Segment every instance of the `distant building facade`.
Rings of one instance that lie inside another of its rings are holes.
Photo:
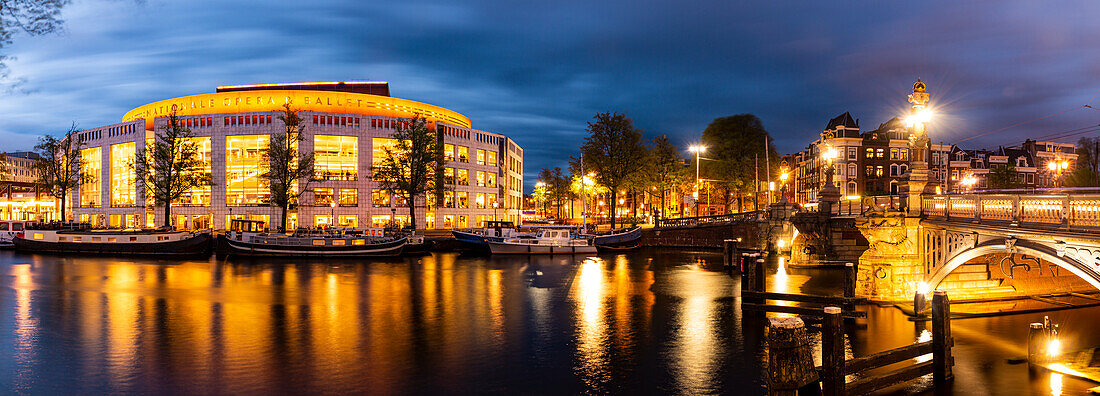
[[[472,129],[468,117],[444,108],[389,96],[388,82],[345,82],[238,85],[218,88],[216,93],[188,96],[151,103],[127,112],[122,123],[79,131],[86,171],[94,176],[79,187],[71,200],[73,219],[107,227],[132,227],[163,224],[162,213],[143,200],[131,166],[135,153],[152,144],[157,131],[167,125],[167,115],[174,110],[200,147],[200,154],[214,185],[191,190],[173,204],[171,224],[182,229],[224,229],[232,218],[248,218],[278,225],[280,208],[270,206],[264,155],[271,133],[286,131],[279,117],[284,103],[299,111],[304,127],[299,151],[314,153],[316,182],[311,183],[287,222],[289,227],[340,226],[359,227],[409,223],[409,212],[401,198],[390,196],[371,176],[371,168],[380,162],[386,150],[397,142],[391,138],[396,126],[417,115],[425,118],[445,145],[445,191],[441,203],[427,197],[416,198],[418,228],[471,228],[493,219],[520,221],[523,204],[523,148],[503,134]]]
[[[0,167],[0,212],[0,220],[18,220],[51,221],[56,219],[55,209],[57,204],[46,188],[37,183],[37,175],[32,165],[40,158],[34,152],[10,152],[4,154],[4,161]]]

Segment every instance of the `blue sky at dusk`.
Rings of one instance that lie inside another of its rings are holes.
[[[562,1],[396,2],[148,1],[143,2],[76,0],[64,9],[65,31],[41,37],[18,36],[1,53],[12,57],[0,100],[0,151],[28,150],[42,133],[63,133],[73,121],[82,129],[119,122],[126,111],[150,101],[213,91],[217,85],[302,81],[389,80],[392,95],[442,106],[469,116],[475,128],[508,134],[525,147],[528,191],[539,168],[565,164],[583,139],[585,122],[599,111],[625,111],[648,136],[664,133],[686,148],[715,117],[748,112],[758,114],[784,154],[805,147],[833,116],[849,110],[867,131],[906,109],[905,96],[917,76],[927,82],[938,115],[931,128],[932,140],[949,142],[1060,112],[1067,112],[962,143],[967,148],[993,147],[1100,123],[1100,111],[1084,107],[1100,89],[1100,25],[1094,22],[1100,6],[1091,2],[1019,2],[794,2]]]

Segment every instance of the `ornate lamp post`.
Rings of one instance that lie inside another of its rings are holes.
[[[785,166],[781,172],[780,176],[781,192],[782,196],[780,200],[781,203],[788,203],[787,196],[787,188],[786,183],[789,176],[789,170]]]
[[[1060,159],[1056,158],[1056,159],[1047,163],[1048,170],[1055,174],[1056,171],[1056,177],[1054,181],[1054,187],[1060,187],[1062,180],[1063,172],[1068,169],[1069,163],[1066,159]]]
[[[827,163],[824,168],[825,176],[825,183],[820,192],[818,207],[819,212],[831,213],[832,205],[839,202],[841,194],[838,187],[834,183],[834,174],[835,172],[833,162],[837,155],[837,151],[830,146],[826,146],[822,153],[822,159]]]
[[[921,211],[921,194],[934,191],[934,185],[929,183],[928,150],[930,140],[927,134],[927,123],[931,122],[932,112],[926,107],[931,95],[926,92],[926,85],[919,79],[913,86],[913,91],[908,97],[908,101],[912,104],[910,114],[904,119],[911,132],[910,141],[910,169],[907,194],[907,209],[910,215],[919,215]]]

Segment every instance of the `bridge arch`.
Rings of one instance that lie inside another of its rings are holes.
[[[1024,240],[1005,238],[999,238],[981,243],[970,249],[960,252],[934,271],[927,279],[928,290],[935,290],[944,279],[953,271],[971,259],[992,253],[1020,253],[1035,256],[1054,264],[1071,272],[1087,282],[1100,291],[1100,270],[1095,267],[1064,256],[1060,256],[1053,248]]]

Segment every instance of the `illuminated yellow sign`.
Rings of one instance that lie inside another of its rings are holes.
[[[233,113],[280,111],[285,103],[290,103],[293,109],[305,111],[408,118],[418,114],[431,122],[437,121],[464,127],[471,127],[469,119],[462,114],[437,106],[409,100],[384,96],[342,92],[294,90],[264,90],[199,94],[154,102],[136,108],[124,114],[124,122],[145,118],[147,131],[153,129],[154,118],[168,115],[173,109],[180,116]]]

